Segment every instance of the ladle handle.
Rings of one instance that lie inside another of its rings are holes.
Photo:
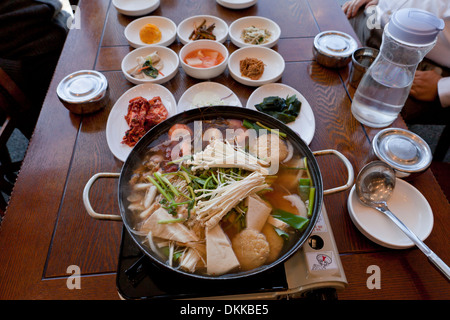
[[[374,208],[378,209],[377,210],[385,214],[405,233],[415,244],[427,257],[432,264],[444,275],[445,275],[448,281],[450,280],[450,269],[446,263],[441,259],[421,240],[400,220],[385,206],[379,206]]]

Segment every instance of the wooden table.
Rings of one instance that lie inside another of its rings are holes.
[[[114,103],[132,84],[125,79],[120,70],[121,59],[131,50],[124,36],[124,27],[134,19],[119,14],[109,0],[80,1],[80,13],[79,28],[70,31],[33,135],[4,220],[0,230],[0,299],[119,299],[115,282],[122,227],[122,222],[98,221],[88,216],[82,202],[82,191],[89,178],[97,172],[119,172],[122,165],[111,153],[106,142],[105,129],[108,115]],[[242,10],[229,10],[210,0],[185,1],[165,0],[152,14],[166,16],[177,24],[187,17],[198,14],[211,14],[222,18],[229,24],[240,17],[254,15],[265,16],[277,22],[282,30],[281,39],[273,49],[279,52],[286,60],[286,69],[280,81],[299,90],[311,104],[316,119],[316,132],[310,147],[312,151],[333,148],[343,153],[351,161],[356,174],[370,159],[370,140],[379,130],[364,127],[353,118],[350,111],[351,98],[355,90],[347,84],[349,67],[338,70],[326,69],[315,62],[311,51],[314,36],[323,30],[339,30],[355,35],[335,0],[286,0],[282,1],[260,0],[255,6]],[[324,197],[324,199],[349,286],[337,295],[341,299],[450,299],[450,285],[432,266],[418,249],[392,250],[376,245],[361,234],[350,220],[346,203],[349,191]],[[88,116],[79,116],[69,113],[56,97],[56,86],[63,77],[72,72],[84,69],[94,69],[102,72],[108,78],[112,100],[104,110]],[[432,172],[429,170],[412,183],[428,200],[434,212],[434,227],[426,242],[444,261],[450,262],[449,237],[450,224],[449,219],[450,207]],[[93,188],[91,197],[95,210],[104,213],[118,213],[116,181],[100,181]],[[318,159],[322,171],[325,188],[344,184],[346,180],[345,168],[329,157]],[[178,100],[186,89],[200,81],[189,77],[180,69],[176,77],[164,85]],[[213,80],[228,86],[237,94],[244,106],[254,88],[238,84],[227,72]],[[368,268],[371,264],[379,266],[381,271],[381,288],[369,290],[367,286]],[[77,265],[82,272],[81,289],[68,290],[66,282],[72,271],[67,267]],[[405,124],[400,117],[391,126],[405,128]],[[176,40],[170,47],[178,52],[182,45]],[[231,52],[238,49],[227,40],[226,45]]]

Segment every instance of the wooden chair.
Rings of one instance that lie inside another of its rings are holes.
[[[13,162],[6,144],[14,131],[16,129],[20,130],[24,136],[28,139],[30,138],[34,128],[34,121],[28,116],[31,109],[31,103],[22,91],[17,85],[1,67],[0,69],[0,158],[0,192],[4,194],[0,194],[0,216],[4,216],[7,205],[7,201],[3,195],[10,196],[22,161]]]

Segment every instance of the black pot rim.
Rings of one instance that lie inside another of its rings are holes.
[[[120,213],[123,222],[128,232],[135,243],[141,250],[145,254],[155,263],[159,266],[185,276],[192,278],[207,280],[223,280],[244,278],[263,273],[284,262],[297,252],[309,237],[313,230],[320,214],[323,198],[323,187],[322,176],[315,157],[307,144],[301,139],[299,135],[282,122],[268,115],[258,111],[234,106],[211,106],[209,107],[197,108],[180,113],[169,118],[154,127],[146,133],[134,147],[124,163],[121,170],[118,185],[118,200]],[[248,271],[242,271],[216,276],[191,273],[175,268],[171,267],[160,260],[152,254],[152,252],[143,245],[127,221],[127,214],[128,210],[125,206],[124,185],[128,185],[129,175],[135,167],[135,162],[139,157],[145,153],[147,146],[161,135],[167,132],[170,127],[177,123],[188,123],[196,120],[213,119],[218,118],[246,119],[250,121],[258,121],[271,128],[278,129],[282,132],[286,133],[288,139],[307,159],[308,163],[308,167],[316,189],[316,195],[310,221],[308,225],[296,243],[274,262]]]

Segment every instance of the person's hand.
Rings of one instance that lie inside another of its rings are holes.
[[[346,15],[348,19],[353,18],[357,13],[362,6],[364,6],[364,9],[372,5],[376,5],[378,4],[378,0],[352,0],[343,4],[342,9],[343,11]]]
[[[411,88],[410,95],[414,98],[421,101],[432,101],[436,99],[438,95],[438,89],[437,85],[442,76],[433,70],[429,71],[416,71],[412,86]]]

